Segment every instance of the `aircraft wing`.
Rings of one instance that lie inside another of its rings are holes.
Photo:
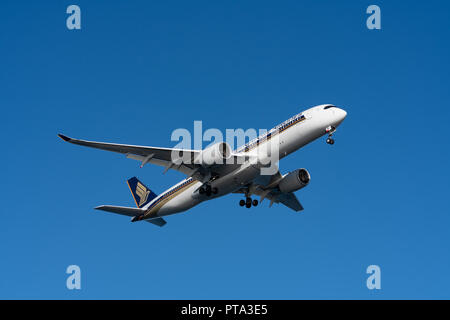
[[[198,163],[194,163],[196,158],[200,155],[202,151],[196,150],[169,148],[164,148],[144,146],[109,143],[83,140],[71,138],[61,134],[57,134],[61,139],[67,142],[74,144],[103,150],[125,154],[127,158],[133,159],[141,162],[141,167],[148,163],[165,167],[164,173],[171,169],[179,171],[197,180],[201,181],[210,174],[212,170],[220,175],[226,174],[237,168],[237,164],[247,160],[248,156],[244,156],[233,154],[235,161],[232,163],[218,164],[215,168],[205,167]],[[180,159],[179,163],[174,163],[172,155]],[[182,161],[188,158],[190,161]]]
[[[294,193],[280,193],[280,194],[267,197],[272,201],[277,203],[281,203],[293,210],[297,212],[301,211],[304,209],[303,207]]]
[[[140,161],[142,162],[141,167],[148,163],[150,163],[162,166],[166,168],[165,172],[169,169],[173,169],[181,172],[189,176],[191,176],[198,171],[198,165],[194,164],[193,159],[202,151],[192,150],[187,150],[168,148],[163,148],[143,146],[119,144],[101,142],[89,141],[71,138],[61,134],[57,134],[61,139],[67,142],[78,145],[114,152],[125,154],[129,158]],[[176,152],[183,153],[184,157],[187,157],[186,152],[191,160],[192,158],[191,164],[184,164],[177,165],[172,162],[172,152]]]

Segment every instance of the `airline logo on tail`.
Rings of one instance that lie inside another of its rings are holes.
[[[130,178],[127,182],[134,199],[137,207],[140,208],[144,207],[146,205],[155,198],[158,196],[153,192],[135,177],[132,178]]]
[[[136,193],[137,195],[140,199],[138,207],[140,207],[144,204],[146,203],[148,196],[150,193],[150,191],[143,185],[139,182],[138,181],[136,188]]]

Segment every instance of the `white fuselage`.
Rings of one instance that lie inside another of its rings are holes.
[[[346,116],[346,112],[339,108],[329,105],[321,105],[309,109],[291,118],[270,130],[267,134],[261,136],[236,150],[235,154],[241,154],[256,155],[261,147],[267,148],[266,143],[276,141],[278,147],[279,159],[281,159],[293,152],[328,133],[328,130],[337,128]],[[210,183],[211,187],[217,188],[218,193],[208,197],[199,193],[199,189],[204,183],[191,178],[187,178],[165,191],[146,206],[145,219],[168,215],[185,211],[195,206],[204,201],[216,198],[238,190],[261,176],[261,167],[254,163],[247,161],[239,166],[233,171],[215,180]]]

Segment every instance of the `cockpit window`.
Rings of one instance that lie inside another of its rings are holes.
[[[327,105],[329,106],[325,106],[324,109],[324,110],[332,108],[336,108],[337,107],[333,105]]]

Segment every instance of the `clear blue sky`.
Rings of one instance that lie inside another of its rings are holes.
[[[374,299],[409,298],[450,298],[449,138],[450,10],[449,1],[375,1],[83,1],[2,1],[0,5],[0,90],[2,153],[0,248],[0,298],[123,298],[176,299],[251,298],[260,299],[342,298]],[[135,174],[158,194],[184,177],[179,173],[152,166],[139,169],[139,163],[116,154],[69,145],[57,138],[57,132],[85,139],[168,147],[174,144],[169,137],[174,128],[193,128],[193,120],[202,120],[205,128],[269,128],[312,106],[329,102],[346,109],[349,115],[336,135],[336,143],[332,148],[321,139],[281,161],[282,172],[304,167],[311,171],[312,183],[297,194],[306,209],[301,215],[279,205],[269,209],[267,203],[249,211],[238,206],[239,195],[232,195],[200,205],[184,214],[167,217],[168,225],[162,229],[147,223],[130,223],[128,218],[92,210],[97,204],[134,205],[125,180]],[[382,291],[374,292],[366,289],[366,267],[374,263],[382,267]],[[67,265],[78,264],[82,271],[82,291],[68,291],[65,286]],[[76,3],[82,9],[82,31],[66,30],[66,6]],[[377,3],[382,9],[382,31],[369,31],[366,27],[366,7]]]

